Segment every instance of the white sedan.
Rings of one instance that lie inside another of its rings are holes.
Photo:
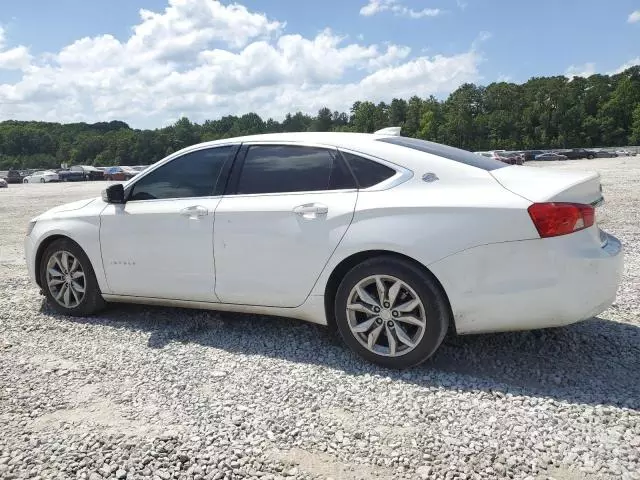
[[[615,152],[617,156],[635,156],[636,154],[637,153],[628,150],[622,149],[618,149],[620,150],[616,150]]]
[[[602,199],[599,175],[592,173],[556,172],[540,168],[515,166],[444,145],[399,136],[399,129],[386,129],[375,134],[333,133],[286,133],[227,139],[190,146],[155,164],[125,184],[112,184],[101,196],[57,207],[31,220],[25,243],[28,272],[56,311],[71,315],[90,315],[100,310],[108,302],[125,302],[287,316],[336,327],[346,344],[366,359],[388,367],[406,368],[424,361],[436,351],[448,331],[466,334],[562,326],[589,318],[607,309],[615,297],[623,266],[621,242],[598,228],[595,211]]]
[[[40,183],[57,182],[59,181],[59,177],[57,173],[53,171],[37,171],[32,174],[27,176],[23,179],[23,183]]]

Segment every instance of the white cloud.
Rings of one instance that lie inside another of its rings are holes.
[[[27,47],[19,46],[4,51],[0,51],[0,69],[16,70],[25,69],[30,63],[32,58]]]
[[[416,19],[427,17],[432,17],[437,16],[444,12],[439,9],[425,8],[421,10],[415,10],[407,7],[399,2],[399,0],[369,0],[369,3],[360,9],[360,14],[364,16],[370,16],[387,11],[389,11],[398,16],[404,16]]]
[[[22,69],[21,78],[15,82],[0,84],[0,118],[31,119],[55,121],[104,121],[121,118],[136,127],[158,127],[185,115],[196,121],[255,111],[265,117],[281,118],[285,113],[300,110],[313,113],[323,106],[346,111],[355,100],[389,101],[392,97],[449,93],[463,83],[479,80],[478,66],[482,59],[474,45],[468,51],[449,56],[414,54],[408,46],[389,44],[366,44],[338,35],[327,29],[310,38],[294,33],[284,34],[284,24],[238,5],[227,6],[213,0],[169,0],[168,6],[161,14],[142,10],[129,38],[120,40],[109,34],[79,39],[59,50],[33,58],[25,47],[2,48],[6,42],[4,31],[0,31],[0,66]]]
[[[9,70],[18,70],[26,68],[31,62],[32,58],[27,47],[23,46],[19,46],[11,48],[6,48],[6,35],[2,26],[0,26],[0,70],[4,69]]]
[[[576,77],[582,77],[586,78],[596,73],[596,68],[595,63],[591,62],[586,63],[581,65],[572,65],[568,67],[564,75],[570,79]]]
[[[571,79],[578,76],[586,78],[596,73],[596,64],[593,62],[588,62],[581,65],[572,65],[565,71],[565,76]],[[606,75],[613,75],[618,74],[634,66],[640,65],[640,57],[637,57],[628,61],[611,71],[602,73]]]
[[[635,23],[640,22],[640,10],[637,10],[633,12],[628,16],[628,23]]]
[[[626,62],[611,72],[608,72],[608,74],[617,74],[622,72],[629,68],[633,67],[634,66],[640,65],[640,57],[637,57],[633,59]]]

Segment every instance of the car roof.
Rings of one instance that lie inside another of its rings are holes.
[[[425,141],[425,143],[435,147],[433,151],[420,150],[399,144],[392,140],[409,138],[381,131],[374,133],[331,132],[296,132],[264,134],[236,137],[205,142],[187,147],[171,155],[167,160],[197,149],[231,144],[246,143],[298,143],[323,147],[337,148],[359,154],[369,155],[411,170],[422,170],[425,166],[425,159],[429,158],[443,167],[459,171],[478,170],[475,166],[466,163],[455,161],[438,151],[441,147],[461,151],[453,147]],[[464,153],[475,156],[472,152],[464,151]]]
[[[277,133],[253,135],[237,137],[205,142],[205,144],[214,145],[232,143],[261,142],[281,142],[304,143],[313,143],[329,145],[346,148],[364,144],[370,144],[371,141],[381,138],[386,138],[394,135],[361,133],[341,132],[289,132],[285,133]]]

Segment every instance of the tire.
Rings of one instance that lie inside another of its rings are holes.
[[[587,159],[593,159],[595,158],[594,155],[589,155],[588,154]]]
[[[43,178],[41,178],[40,181],[40,183],[45,183],[45,179]]]
[[[45,250],[39,267],[40,277],[40,283],[51,308],[57,312],[72,316],[84,316],[91,315],[103,309],[106,303],[102,297],[90,260],[79,245],[67,238],[53,241]],[[75,265],[71,261],[71,257],[76,259],[83,274],[82,278],[78,277],[74,280],[75,284],[84,288],[84,292],[79,299],[78,294],[68,290],[71,303],[67,306],[63,305],[66,295],[63,290],[64,284],[58,290],[58,286],[50,286],[48,278],[64,280],[64,275],[48,275],[48,267],[52,266],[54,270],[62,272],[61,264],[53,262],[52,257],[64,252],[69,253],[67,270],[72,271],[69,267]],[[59,293],[60,301],[54,297]]]
[[[28,184],[29,183],[28,179],[24,179],[23,182],[24,184]]]
[[[338,287],[334,307],[334,312],[337,328],[344,342],[354,351],[367,360],[387,368],[404,369],[420,364],[433,355],[443,341],[448,329],[451,315],[447,300],[436,280],[412,263],[391,256],[381,256],[366,261],[356,266],[347,273]],[[393,285],[399,280],[402,285],[400,292],[396,288],[395,305],[399,310],[394,311],[391,305],[381,305],[380,316],[376,315],[371,309],[367,312],[351,309],[347,310],[347,305],[359,304],[369,308],[370,304],[362,299],[356,287],[359,285],[366,293],[371,292],[368,300],[376,300],[379,296],[376,276],[381,279],[385,294],[385,299],[390,300]],[[376,329],[380,329],[377,342],[371,350],[366,344]],[[406,316],[423,321],[422,327],[399,319]],[[362,328],[372,322],[371,328],[361,333],[352,331],[353,325]],[[396,350],[394,355],[387,335],[387,331],[395,338]],[[400,329],[404,338],[413,341],[412,348],[399,340]],[[417,299],[421,303],[411,311],[405,308]],[[399,313],[403,306],[405,315]]]

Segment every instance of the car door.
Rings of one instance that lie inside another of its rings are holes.
[[[227,303],[287,307],[297,307],[305,301],[322,270],[346,232],[352,220],[357,197],[354,179],[335,149],[316,146],[295,144],[244,144],[230,178],[228,191],[218,205],[215,215],[214,251],[216,266],[216,293],[221,302]]]
[[[230,164],[238,148],[235,144],[193,150],[141,175],[137,181],[126,188],[124,204],[109,204],[101,213],[100,239],[103,264],[111,293],[119,295],[216,302],[213,248],[213,232],[214,212],[219,202]]]

